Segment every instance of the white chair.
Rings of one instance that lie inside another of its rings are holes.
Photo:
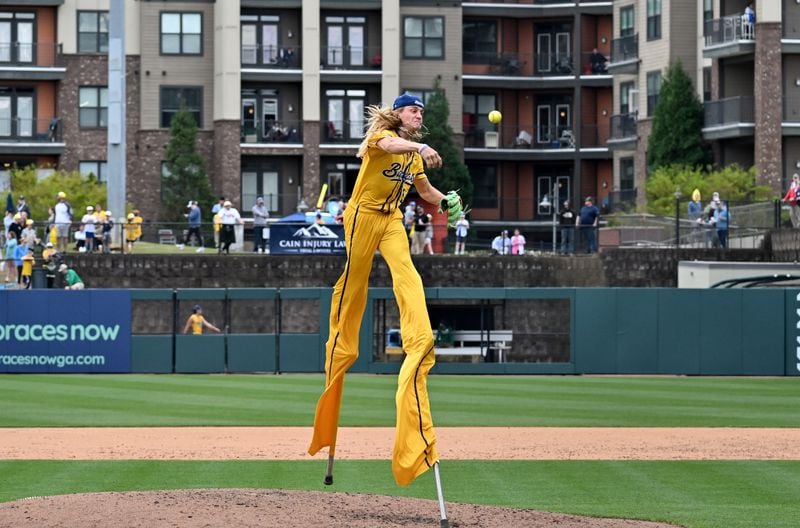
[[[575,144],[573,135],[571,130],[566,129],[562,131],[562,135],[559,139],[559,143],[561,148],[575,148]]]
[[[514,146],[521,146],[530,147],[532,139],[532,135],[524,130],[521,130],[518,135],[514,142]]]
[[[498,148],[499,144],[499,133],[495,131],[488,131],[484,133],[485,143],[485,148]]]

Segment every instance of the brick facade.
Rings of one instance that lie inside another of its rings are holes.
[[[241,184],[240,180],[241,170],[241,160],[239,144],[240,143],[241,125],[239,121],[215,121],[213,135],[213,159],[208,162],[206,169],[209,175],[213,194],[216,195],[229,197],[240,210],[244,210],[246,204],[238,204]]]

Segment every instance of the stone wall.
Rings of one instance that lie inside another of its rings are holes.
[[[674,287],[677,283],[676,253],[673,249],[607,248],[598,255],[566,257],[540,256],[485,256],[425,255],[412,257],[426,287]],[[343,271],[345,257],[307,256],[281,256],[233,255],[224,258],[214,254],[158,255],[87,255],[70,253],[67,258],[68,264],[76,268],[89,287],[104,288],[210,288],[233,287],[331,287]],[[770,252],[763,250],[732,250],[693,249],[680,251],[680,260],[770,261]],[[381,258],[375,258],[370,285],[377,287],[391,287],[391,277],[387,266]],[[797,241],[792,240],[785,243],[797,246]]]

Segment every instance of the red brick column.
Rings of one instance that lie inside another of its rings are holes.
[[[756,179],[758,184],[770,186],[777,194],[782,191],[782,113],[783,109],[782,86],[781,23],[756,23],[756,45],[754,57],[755,141],[754,160],[757,172]]]

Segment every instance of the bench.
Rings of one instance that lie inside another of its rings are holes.
[[[435,347],[435,354],[440,356],[455,355],[467,355],[485,357],[490,349],[497,352],[497,361],[501,363],[505,361],[505,352],[511,348],[511,343],[513,339],[513,330],[508,330],[501,329],[497,330],[453,330],[453,347]]]

